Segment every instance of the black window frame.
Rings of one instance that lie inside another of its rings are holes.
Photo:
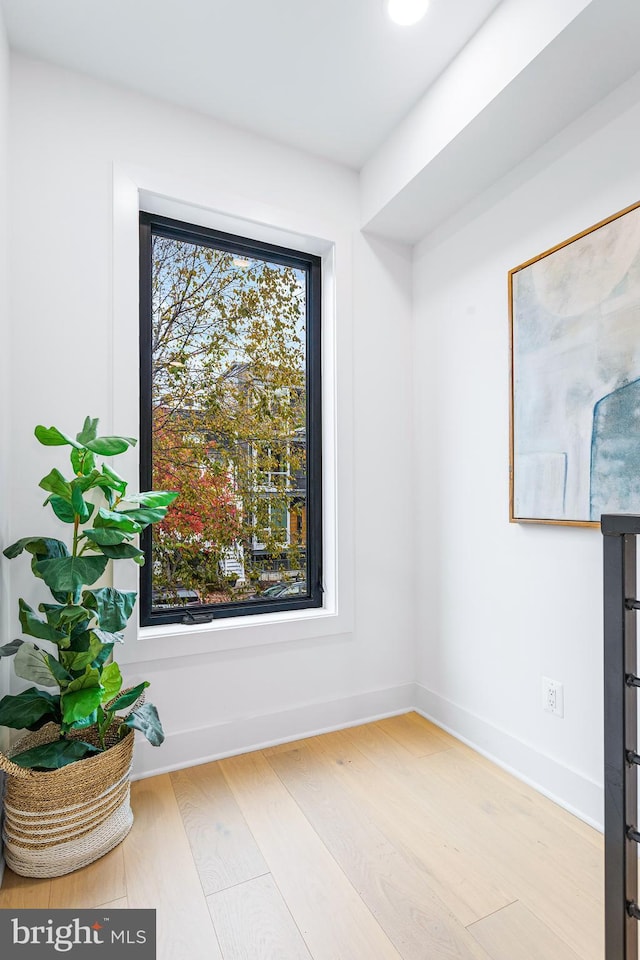
[[[140,490],[152,489],[152,238],[158,236],[190,242],[302,270],[306,273],[306,516],[307,595],[300,599],[259,601],[235,601],[191,607],[180,606],[162,611],[152,609],[152,527],[147,528],[141,536],[141,547],[145,555],[145,563],[140,570],[140,626],[148,626],[175,623],[190,624],[210,622],[217,619],[323,607],[322,568],[323,556],[322,485],[322,360],[321,354],[322,298],[322,258],[316,255],[245,237],[230,234],[195,224],[141,211],[139,222],[140,257],[139,340],[140,364]]]

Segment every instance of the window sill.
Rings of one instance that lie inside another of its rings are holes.
[[[191,655],[200,655],[214,652],[315,639],[351,632],[353,628],[351,615],[327,608],[313,609],[284,611],[270,614],[219,619],[205,624],[166,624],[139,628],[136,636],[128,637],[118,657],[119,662],[131,664],[161,659],[180,658]]]

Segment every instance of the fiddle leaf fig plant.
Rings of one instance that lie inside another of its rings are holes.
[[[24,537],[5,549],[3,554],[11,560],[25,552],[31,555],[31,571],[48,589],[54,602],[40,602],[37,613],[22,597],[19,601],[19,618],[23,634],[31,640],[16,639],[0,648],[0,657],[12,657],[16,676],[36,684],[16,695],[5,695],[0,701],[0,726],[34,731],[51,721],[59,725],[59,740],[31,748],[11,757],[16,764],[35,769],[55,769],[105,750],[113,742],[114,724],[120,739],[132,728],[140,730],[153,745],[160,745],[165,736],[154,704],[136,705],[149,682],[123,690],[123,677],[111,653],[123,641],[125,628],[134,608],[137,593],[106,586],[94,586],[113,561],[130,560],[143,565],[144,553],[132,542],[145,527],[163,518],[177,494],[166,490],[127,494],[128,483],[106,463],[97,464],[96,457],[112,457],[124,452],[137,441],[130,437],[98,436],[98,420],[87,417],[81,430],[74,438],[53,427],[36,426],[35,436],[44,446],[70,446],[71,477],[67,478],[55,467],[38,484],[48,495],[44,502],[69,529],[69,543],[49,537]]]

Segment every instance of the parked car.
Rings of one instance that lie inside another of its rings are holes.
[[[202,602],[199,594],[196,590],[179,587],[173,588],[166,588],[154,589],[152,592],[152,609],[166,609],[200,604]]]
[[[268,587],[263,591],[249,597],[249,599],[263,600],[286,599],[298,598],[307,595],[307,589],[306,581],[286,581],[274,584]]]

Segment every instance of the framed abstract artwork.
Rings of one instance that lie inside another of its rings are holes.
[[[640,513],[640,202],[627,208],[519,266],[509,272],[511,360],[510,521],[527,522],[597,526],[603,513]]]

